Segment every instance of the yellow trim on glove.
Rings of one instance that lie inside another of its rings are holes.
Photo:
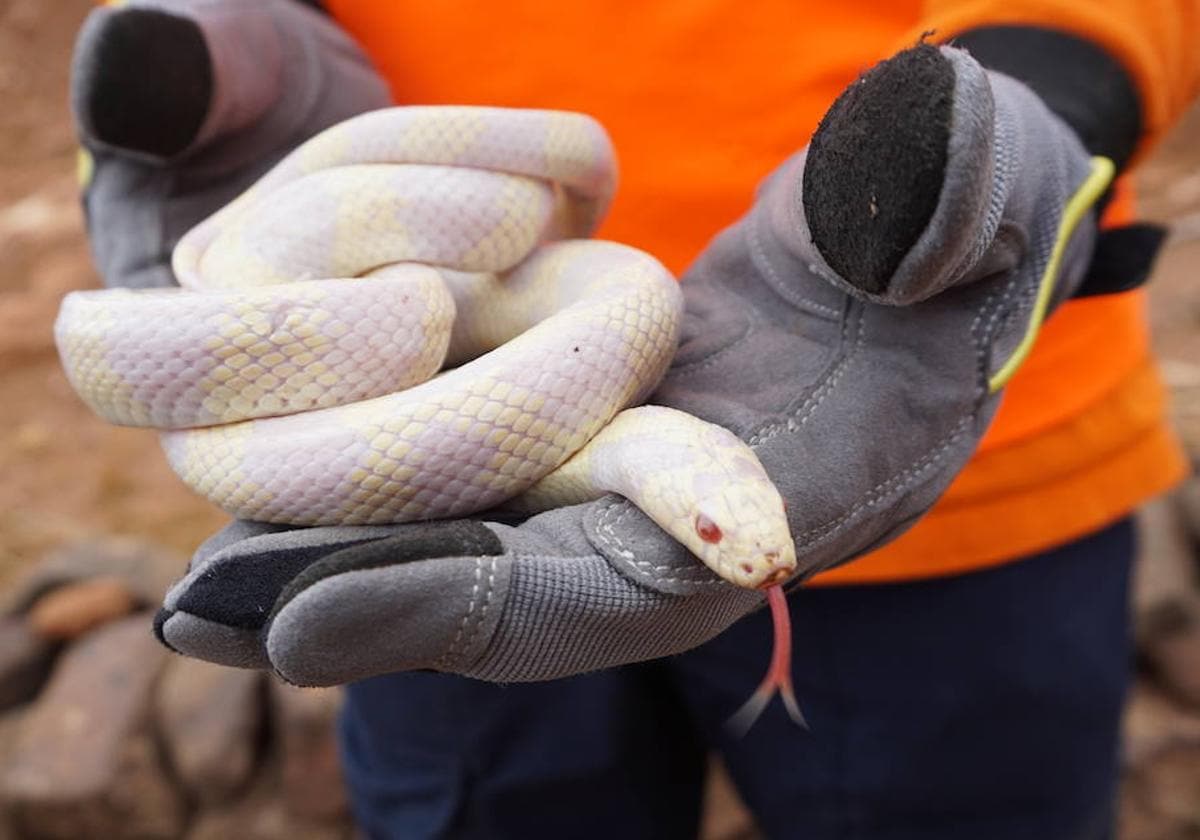
[[[81,147],[77,149],[76,158],[76,175],[78,186],[82,189],[86,189],[90,186],[94,173],[94,159],[87,149]]]
[[[989,393],[995,393],[1005,386],[1029,354],[1042,325],[1058,276],[1062,255],[1069,240],[1079,222],[1112,181],[1115,171],[1113,161],[1096,155],[1091,161],[1091,172],[1068,201],[1063,212],[1058,234],[1042,277],[1037,296],[1025,335],[1013,353],[1000,369],[989,380]]]

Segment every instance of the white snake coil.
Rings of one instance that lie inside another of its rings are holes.
[[[371,112],[329,129],[294,151],[246,193],[185,235],[173,255],[180,289],[79,291],[65,297],[55,331],[70,382],[91,408],[114,423],[160,428],[170,464],[190,487],[239,518],[307,525],[399,522],[472,514],[525,494],[516,504],[540,509],[619,491],[727,579],[742,586],[768,587],[796,567],[781,500],[752,451],[728,432],[671,409],[648,406],[621,411],[644,400],[662,377],[676,347],[682,303],[677,283],[655,259],[625,246],[586,239],[607,208],[615,180],[609,138],[595,121],[579,114],[466,107],[411,107]]]

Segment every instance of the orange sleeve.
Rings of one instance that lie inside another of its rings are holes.
[[[1138,151],[1139,157],[1165,133],[1200,91],[1200,0],[1041,0],[924,0],[921,24],[909,33],[902,45],[907,46],[932,30],[939,42],[970,29],[1004,25],[1030,26],[1066,32],[1097,44],[1120,62],[1137,88],[1142,106],[1142,136]]]

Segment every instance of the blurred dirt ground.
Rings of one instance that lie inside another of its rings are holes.
[[[223,515],[188,492],[168,469],[152,433],[108,426],[93,416],[72,393],[58,367],[50,330],[62,295],[72,289],[99,285],[89,261],[76,194],[75,141],[67,110],[67,82],[73,37],[91,4],[88,0],[0,0],[0,254],[0,411],[0,588],[21,567],[65,540],[103,533],[138,533],[188,552],[224,521]]]
[[[76,194],[75,147],[66,105],[67,78],[73,34],[92,3],[88,0],[0,0],[0,493],[0,593],[15,574],[54,547],[82,538],[112,534],[136,534],[186,552],[225,521],[222,514],[189,493],[168,469],[152,433],[112,427],[95,418],[73,395],[59,369],[50,331],[60,298],[68,290],[99,285],[88,258]],[[1142,168],[1143,207],[1148,218],[1171,221],[1174,233],[1152,284],[1152,317],[1157,348],[1174,395],[1178,424],[1193,453],[1200,453],[1200,288],[1193,268],[1200,262],[1200,108],[1196,110]]]

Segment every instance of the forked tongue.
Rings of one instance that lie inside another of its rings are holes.
[[[790,718],[800,727],[809,728],[794,694],[791,673],[791,626],[787,602],[782,585],[778,584],[765,590],[772,617],[774,638],[772,655],[768,670],[758,688],[746,702],[726,723],[727,729],[737,737],[743,737],[755,723],[777,692],[780,696]]]

